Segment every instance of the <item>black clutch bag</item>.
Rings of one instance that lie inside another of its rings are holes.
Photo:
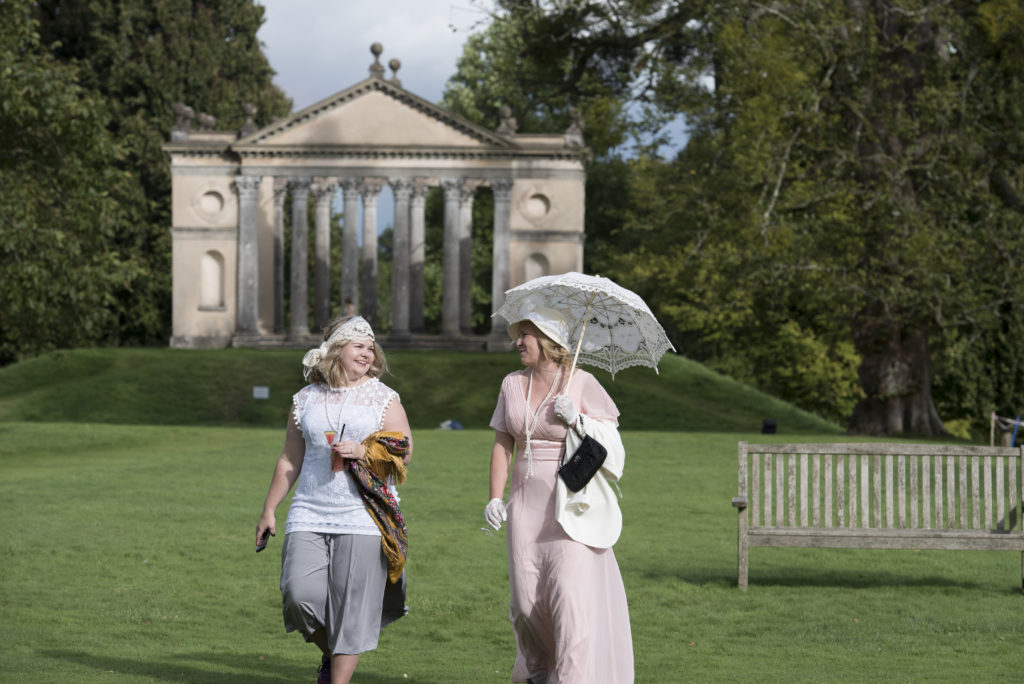
[[[585,434],[575,453],[562,464],[558,471],[559,475],[571,492],[578,492],[588,483],[601,467],[607,456],[607,451],[605,447],[589,435]]]

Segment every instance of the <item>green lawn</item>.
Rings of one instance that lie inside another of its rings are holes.
[[[185,351],[150,349],[62,351],[0,370],[0,644],[0,682],[149,682],[244,683],[312,682],[319,658],[314,648],[282,630],[278,587],[280,538],[259,555],[253,552],[254,527],[281,443],[290,395],[302,385],[298,351]],[[624,532],[615,548],[629,597],[638,682],[821,681],[1018,681],[1024,628],[1019,559],[1015,553],[751,549],[750,591],[736,590],[735,539],[736,447],[737,441],[840,441],[840,428],[721,376],[679,356],[664,358],[660,374],[634,368],[612,379],[598,374],[621,407],[627,465],[623,485]],[[503,534],[481,534],[492,433],[486,429],[501,377],[517,366],[513,355],[404,352],[390,355],[395,375],[386,380],[400,391],[413,424],[416,452],[408,483],[400,490],[410,530],[410,615],[385,630],[379,649],[363,657],[357,683],[482,684],[507,681],[514,654]],[[434,429],[445,418],[459,419],[469,430],[447,432]],[[779,420],[779,435],[758,435],[763,417]],[[270,400],[253,400],[252,385],[270,387]]]
[[[0,682],[155,682],[264,683],[312,681],[318,658],[314,648],[282,630],[278,589],[279,537],[260,555],[252,551],[254,525],[284,433],[278,429],[0,422],[0,510],[4,524],[0,594]],[[1024,602],[1019,590],[1020,560],[1015,553],[752,549],[750,592],[735,589],[735,450],[738,439],[764,441],[762,434],[626,431],[628,459],[623,485],[624,534],[615,548],[629,597],[638,682],[799,681],[1019,681]],[[412,682],[440,684],[506,682],[515,650],[507,617],[507,579],[502,536],[482,535],[490,432],[418,430],[414,463],[401,497],[410,528],[410,615],[384,631],[380,649],[364,657],[355,681],[373,684]]]

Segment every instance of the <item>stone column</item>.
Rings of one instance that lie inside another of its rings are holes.
[[[462,333],[467,334],[472,334],[472,216],[475,192],[480,184],[479,180],[466,180],[461,187],[459,207],[459,326]]]
[[[342,234],[342,262],[341,289],[342,315],[355,313],[359,298],[359,258],[358,247],[359,225],[359,209],[361,178],[343,178],[338,181],[343,190],[344,212],[344,220]]]
[[[315,226],[314,309],[314,319],[317,330],[321,330],[329,323],[330,313],[330,208],[336,185],[327,179],[322,179],[311,186],[315,204]]]
[[[292,217],[290,279],[291,286],[290,299],[290,314],[289,337],[301,339],[309,336],[308,313],[308,210],[307,203],[311,182],[309,177],[294,178],[290,185],[292,193],[291,201]]]
[[[377,328],[377,274],[378,268],[377,241],[377,210],[379,194],[384,184],[381,179],[365,179],[362,187],[363,213],[363,232],[362,257],[360,267],[360,312],[373,328]]]
[[[514,182],[510,179],[493,179],[491,185],[494,201],[493,245],[492,260],[492,297],[491,314],[495,313],[503,304],[505,293],[510,288],[510,225],[511,193]],[[492,327],[488,347],[499,348],[503,345],[507,346],[507,322],[500,317],[491,316]]]
[[[410,298],[409,308],[410,328],[412,332],[421,333],[425,332],[424,308],[425,278],[425,198],[429,187],[424,179],[418,179],[413,182],[410,209]]]
[[[239,198],[239,208],[237,254],[237,295],[236,334],[256,336],[259,332],[258,323],[258,282],[259,278],[258,257],[258,202],[261,177],[244,175],[236,178],[235,183]]]
[[[404,177],[390,180],[395,200],[392,254],[391,308],[392,312],[392,324],[391,337],[406,338],[410,335],[409,313],[410,309],[410,200],[412,193],[412,182]]]
[[[284,278],[285,274],[284,263],[284,205],[287,194],[288,183],[286,178],[276,177],[274,181],[274,214],[273,237],[273,264],[274,310],[273,333],[280,334],[285,333],[284,310]]]
[[[459,298],[460,289],[459,280],[460,254],[459,209],[462,179],[445,178],[440,181],[444,192],[444,210],[443,255],[442,320],[441,333],[447,335],[458,335],[460,331]]]

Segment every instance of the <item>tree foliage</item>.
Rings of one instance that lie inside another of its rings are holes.
[[[650,153],[630,161],[628,192],[609,194],[610,216],[621,220],[594,249],[606,272],[647,296],[683,352],[834,419],[851,415],[854,431],[890,434],[944,432],[932,392],[947,418],[975,417],[981,408],[1024,402],[1015,380],[988,381],[977,372],[993,363],[1009,374],[1024,351],[1006,318],[1024,305],[1020,279],[1020,80],[1024,9],[1015,1],[933,3],[925,0],[807,0],[794,3],[683,3],[640,0],[612,3],[557,0],[509,0],[500,4],[505,17],[520,18],[518,59],[541,63],[551,49],[567,67],[560,84],[566,98],[587,98],[583,81],[597,81],[605,94],[643,108],[650,132],[674,114],[685,113],[691,125],[690,142],[677,158],[665,161]]]
[[[548,133],[565,130],[572,121],[571,109],[577,109],[586,126],[588,146],[598,158],[623,142],[627,133],[623,111],[624,104],[613,85],[606,84],[601,76],[589,69],[575,75],[574,56],[571,27],[562,18],[524,6],[515,6],[506,14],[496,15],[484,31],[470,36],[457,63],[457,71],[449,80],[440,104],[448,109],[482,125],[494,128],[500,124],[500,108],[508,106],[520,132]],[[554,34],[567,40],[548,42],[541,56],[531,54],[535,39]]]
[[[0,365],[46,348],[81,346],[112,339],[124,295],[138,285],[143,275],[131,255],[118,250],[117,235],[129,218],[124,206],[143,200],[128,175],[118,169],[119,149],[106,127],[112,118],[105,100],[80,85],[78,68],[60,62],[40,45],[30,1],[6,0],[0,4],[0,140],[0,238]]]
[[[26,304],[4,309],[4,334],[19,337],[9,347],[6,359],[65,344],[128,343],[165,343],[170,331],[170,170],[162,148],[175,121],[172,104],[179,101],[216,118],[220,129],[238,129],[244,121],[243,104],[257,105],[256,125],[289,112],[291,103],[271,81],[273,74],[256,38],[264,10],[250,0],[92,0],[88,3],[69,0],[2,0],[4,30],[13,32],[0,48],[15,75],[41,85],[19,87],[4,75],[6,125],[29,132],[18,154],[7,153],[4,166],[19,183],[20,219],[6,222],[4,241],[30,252],[47,253],[46,231],[67,231],[106,257],[76,283],[75,292],[99,292],[89,302],[98,321],[71,339],[44,334],[44,326],[13,325],[15,311],[21,316]],[[12,302],[36,301],[27,320],[62,318],[51,297],[40,296],[26,266],[11,283],[21,283],[25,290],[8,291]],[[53,274],[80,268],[72,261],[74,251],[55,251],[42,270]],[[87,199],[90,188],[97,199]]]

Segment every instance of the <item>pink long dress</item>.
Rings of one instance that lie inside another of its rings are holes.
[[[555,485],[567,428],[553,413],[553,398],[542,406],[531,441],[533,475],[527,478],[529,463],[525,453],[527,417],[533,422],[533,412],[527,405],[528,369],[509,374],[503,382],[490,428],[512,434],[518,448],[511,477],[507,529],[510,588],[510,616],[517,639],[517,656],[511,681],[524,682],[528,677],[533,684],[629,684],[634,680],[631,634],[625,590],[613,550],[592,548],[569,538],[555,519]],[[570,393],[578,410],[589,417],[617,423],[619,412],[609,395],[591,374],[577,369]]]

